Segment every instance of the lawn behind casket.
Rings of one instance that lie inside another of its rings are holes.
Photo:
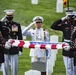
[[[31,4],[31,0],[0,0],[0,17],[1,19],[4,15],[4,12],[3,11],[7,9],[15,9],[14,17],[14,21],[18,22],[22,25],[27,26],[32,22],[32,18],[35,16],[41,15],[40,16],[44,17],[44,20],[43,27],[50,32],[50,36],[53,35],[58,35],[59,37],[59,41],[61,41],[62,33],[62,32],[51,30],[53,29],[50,29],[51,24],[56,20],[57,20],[62,17],[65,16],[65,11],[62,13],[56,13],[56,1],[58,0],[39,0],[39,4],[37,5],[33,5]],[[22,55],[20,56],[19,57],[18,75],[24,75],[24,72],[29,70],[30,68],[31,70],[31,64],[29,54],[30,50],[29,49],[25,49],[24,47]],[[53,75],[65,75],[65,70],[62,57],[62,52],[60,49],[57,55],[57,58],[56,63],[54,69]],[[76,0],[70,0],[70,7],[72,7],[76,8]],[[30,40],[28,36],[27,39],[28,40]],[[0,75],[2,75],[2,72],[0,72]]]

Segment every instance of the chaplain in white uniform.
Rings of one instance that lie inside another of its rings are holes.
[[[49,32],[45,30],[42,28],[42,24],[44,20],[43,17],[39,16],[37,16],[33,18],[33,20],[34,24],[33,22],[31,26],[31,24],[22,31],[22,34],[25,36],[30,36],[33,42],[34,41],[39,42],[37,41],[44,42],[49,42]],[[50,50],[48,49],[46,50],[38,48],[34,48],[36,49],[32,49],[30,50],[31,62],[37,62],[35,61],[42,62],[46,62],[47,58],[51,57],[50,56]],[[35,25],[35,29],[30,29],[33,24]]]

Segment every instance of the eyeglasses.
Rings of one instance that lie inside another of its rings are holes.
[[[43,23],[41,22],[35,22],[38,23]]]

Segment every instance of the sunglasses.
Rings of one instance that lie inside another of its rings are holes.
[[[14,15],[6,15],[10,17]]]
[[[35,22],[38,23],[43,23],[41,22]]]

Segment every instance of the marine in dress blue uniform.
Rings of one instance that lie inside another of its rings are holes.
[[[72,34],[74,30],[76,27],[76,23],[74,23],[74,19],[75,15],[74,16],[73,11],[71,8],[70,12],[68,11],[66,12],[66,16],[54,22],[51,27],[52,29],[62,31],[63,32],[62,41],[63,42],[65,42],[70,43],[72,38]],[[74,63],[74,50],[76,50],[76,49],[73,49],[73,48],[68,51],[67,52],[64,48],[62,52],[64,63],[66,70],[66,75],[76,75],[75,73],[75,69],[73,68],[75,68]]]
[[[21,27],[19,23],[13,21],[13,18],[14,14],[13,16],[14,11],[12,10],[7,10],[5,11],[6,13],[6,21],[4,21],[1,23],[2,29],[2,34],[3,36],[6,40],[11,39],[15,39],[22,40],[22,36]],[[12,75],[17,75],[18,69],[18,54],[20,53],[21,55],[22,49],[23,48],[13,47],[9,48],[11,49],[4,49],[4,56],[5,62],[4,63],[5,71],[6,75],[9,75],[9,61],[11,66],[11,71]]]

